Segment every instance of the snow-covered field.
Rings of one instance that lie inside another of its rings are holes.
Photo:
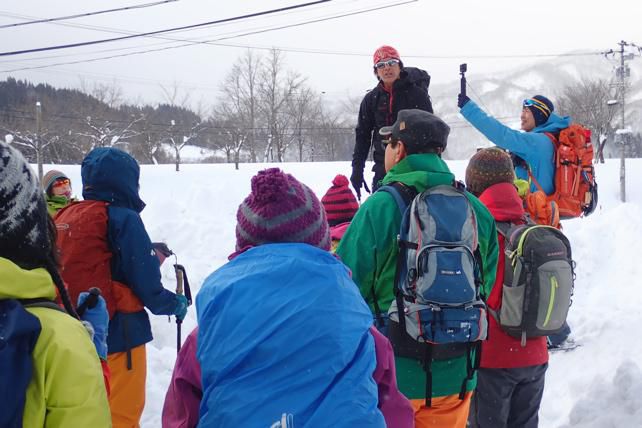
[[[577,275],[574,301],[569,317],[573,339],[582,345],[573,351],[552,354],[540,417],[541,428],[574,427],[642,427],[642,370],[638,361],[642,353],[641,329],[642,317],[642,159],[629,159],[627,163],[627,204],[619,201],[619,160],[607,160],[606,164],[596,166],[599,186],[599,208],[588,218],[564,222],[564,230],[572,243]],[[178,255],[178,261],[186,267],[195,294],[206,276],[224,263],[234,248],[235,215],[238,205],[249,192],[251,176],[268,165],[242,164],[237,172],[232,165],[223,164],[209,165],[181,165],[181,172],[175,172],[173,165],[142,166],[141,195],[147,206],[142,215],[152,240],[165,241]],[[155,340],[147,346],[148,358],[147,401],[142,424],[145,428],[160,427],[164,397],[175,359],[176,327],[165,317],[151,316]],[[350,174],[349,162],[333,163],[290,163],[277,165],[311,187],[321,198],[336,173]],[[77,192],[80,193],[80,166],[56,166],[70,176]],[[173,290],[175,283],[171,263],[166,263],[163,267],[165,287]],[[195,326],[196,313],[191,307],[183,327],[183,337]],[[467,161],[448,161],[458,178],[463,178]]]

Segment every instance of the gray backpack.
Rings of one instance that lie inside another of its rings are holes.
[[[486,306],[480,295],[480,285],[482,281],[482,265],[478,247],[477,217],[462,185],[441,185],[430,188],[415,196],[407,207],[399,184],[394,185],[384,186],[378,190],[388,192],[395,198],[402,214],[402,221],[398,238],[399,248],[395,284],[396,298],[389,309],[390,323],[388,334],[396,356],[416,359],[422,362],[427,375],[426,390],[426,406],[431,405],[432,385],[431,364],[433,360],[443,360],[467,355],[467,375],[463,380],[460,395],[462,399],[479,363],[480,345],[487,335],[487,317]]]
[[[529,223],[519,225],[497,222],[497,230],[505,237],[505,268],[502,292],[502,302],[499,310],[495,311],[489,308],[491,314],[506,333],[521,340],[522,346],[526,345],[526,338],[552,335],[560,331],[565,323],[574,287],[574,264],[572,257],[570,242],[562,232],[554,227]]]

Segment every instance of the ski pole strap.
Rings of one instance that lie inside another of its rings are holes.
[[[184,266],[179,264],[175,264],[174,267],[176,273],[177,279],[177,294],[183,294],[184,294],[188,301],[188,305],[192,305],[192,295],[186,270]],[[178,287],[179,275],[181,279],[181,284],[182,288],[180,293],[178,291]]]
[[[432,345],[428,343],[425,347],[424,360],[424,370],[426,375],[425,396],[425,407],[431,408],[432,390]]]

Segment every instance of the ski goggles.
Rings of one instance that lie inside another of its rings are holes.
[[[61,187],[66,185],[70,185],[71,183],[69,179],[57,179],[52,185],[52,187]]]
[[[543,102],[536,99],[530,98],[532,99],[525,99],[523,102],[523,107],[532,107],[536,108],[546,115],[548,117],[551,113],[551,112],[548,106],[544,103]]]
[[[382,61],[378,62],[374,64],[374,68],[378,69],[382,69],[383,68],[387,65],[387,66],[391,67],[400,63],[400,61],[396,59],[388,59],[390,60]]]

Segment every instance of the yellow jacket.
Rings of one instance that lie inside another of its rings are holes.
[[[33,362],[33,373],[31,381],[27,389],[23,420],[23,427],[28,428],[51,427],[87,427],[96,428],[111,427],[111,419],[100,361],[93,344],[85,328],[81,323],[65,313],[48,308],[35,307],[26,309],[38,318],[41,324],[41,331],[31,357]],[[27,270],[21,268],[8,259],[0,258],[0,299],[26,299],[41,298],[54,299],[56,295],[55,287],[48,272],[42,268]]]

